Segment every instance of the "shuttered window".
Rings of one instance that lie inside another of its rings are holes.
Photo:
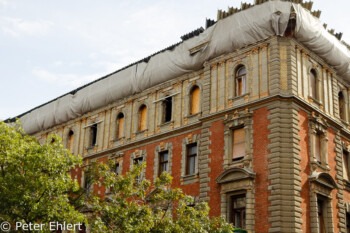
[[[199,112],[200,104],[200,90],[198,86],[194,86],[191,91],[190,95],[190,114],[195,114]]]
[[[240,129],[235,129],[232,131],[233,137],[232,135],[233,141],[233,147],[232,149],[233,155],[232,159],[234,160],[238,160],[243,158],[245,155],[245,133],[244,128],[238,128]]]
[[[315,153],[316,161],[320,163],[321,163],[321,137],[319,133],[315,134]]]
[[[144,105],[142,105],[139,110],[139,115],[140,119],[139,124],[139,131],[141,131],[146,130],[147,126],[147,107]]]
[[[120,138],[124,136],[124,114],[122,113],[120,113],[117,118],[117,138]]]

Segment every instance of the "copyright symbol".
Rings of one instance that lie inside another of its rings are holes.
[[[2,222],[0,225],[0,230],[6,232],[10,231],[11,226],[9,222],[5,221],[6,222]]]

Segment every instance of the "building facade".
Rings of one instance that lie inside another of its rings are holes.
[[[275,35],[240,48],[206,60],[200,68],[118,100],[65,122],[34,133],[43,142],[49,134],[58,133],[72,153],[83,155],[84,162],[114,160],[119,174],[127,173],[134,164],[144,161],[147,165],[143,175],[153,182],[163,170],[173,175],[173,187],[179,187],[198,201],[208,201],[211,216],[225,216],[230,222],[251,232],[349,232],[350,218],[350,111],[349,107],[350,93],[349,81],[321,57],[293,35],[293,14],[291,14],[287,28],[283,36]],[[84,186],[84,177],[78,167],[72,174]],[[235,12],[219,12],[218,21],[229,16]],[[104,195],[104,187],[95,186],[93,191]],[[255,6],[242,6],[242,8],[250,8]]]

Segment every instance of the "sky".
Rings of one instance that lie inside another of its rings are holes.
[[[241,1],[235,0],[146,0],[105,0],[101,1],[89,0],[33,0],[29,1],[21,0],[0,0],[0,119],[4,120],[16,116],[85,84],[108,74],[180,41],[179,37],[200,27],[205,28],[205,18],[216,19],[218,9],[226,10],[228,6],[240,7]],[[344,32],[343,39],[350,45],[350,15],[348,11],[350,7],[350,0],[315,0],[313,10],[322,10],[321,21],[328,24],[328,29],[334,28],[336,32]],[[246,3],[253,3],[253,0],[247,0]]]

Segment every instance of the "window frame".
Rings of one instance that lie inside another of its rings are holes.
[[[161,123],[164,124],[171,122],[173,119],[173,97],[171,96],[166,96],[164,100],[163,100],[161,104],[162,106],[162,118]],[[170,114],[170,119],[169,117]],[[169,109],[170,107],[170,111]]]
[[[138,125],[137,130],[138,132],[142,132],[146,130],[147,130],[148,126],[147,125],[148,112],[148,108],[146,104],[141,104],[138,109]],[[145,109],[144,117],[145,117],[143,121],[143,109]],[[144,127],[141,126],[145,125],[144,126]],[[144,124],[143,122],[144,120]]]
[[[158,177],[160,176],[163,171],[162,170],[162,165],[165,164],[166,164],[166,168],[165,172],[169,172],[169,156],[170,158],[169,152],[168,150],[164,150],[164,151],[159,152],[158,157],[159,155],[158,164]],[[167,159],[166,161],[162,161],[162,158],[161,160],[163,154],[167,154]]]
[[[201,103],[200,99],[201,95],[201,91],[200,87],[196,84],[192,86],[189,93],[189,115],[195,115],[199,113],[200,113],[200,103]],[[195,90],[198,90],[198,97],[197,110],[195,113],[194,108],[195,110],[194,97],[193,99],[194,95],[193,94]]]
[[[232,162],[239,161],[243,159],[245,158],[243,157],[245,157],[247,153],[246,152],[246,130],[244,126],[245,125],[240,125],[240,126],[232,128],[231,130],[232,146],[231,150],[232,152],[232,157],[231,155]],[[235,142],[234,144],[235,137],[235,131],[237,131],[238,130],[243,130],[244,134],[244,155],[240,157],[236,157],[235,159],[234,153]]]
[[[98,132],[98,123],[93,123],[90,127],[89,131],[90,135],[89,134],[90,139],[89,144],[90,147],[95,147],[97,146]]]
[[[67,135],[67,149],[71,152],[69,153],[73,153],[74,147],[74,131],[71,129],[70,129]]]
[[[125,137],[125,114],[123,112],[119,112],[116,119],[115,134],[115,139],[117,139],[117,140]],[[122,130],[120,129],[121,119],[123,119],[122,125],[123,124]]]
[[[189,176],[191,175],[195,175],[197,170],[196,168],[198,165],[198,146],[197,142],[192,142],[194,143],[187,144],[186,147],[186,164],[185,175]],[[196,153],[190,154],[189,151],[190,147],[191,148],[195,146],[196,148]],[[193,173],[190,173],[191,168],[190,161],[193,161]],[[194,157],[194,159],[192,160],[190,159]]]
[[[240,65],[236,68],[235,75],[235,97],[243,96],[243,95],[247,94],[246,88],[247,80],[247,70],[245,65]],[[239,74],[240,70],[241,70],[243,69],[246,71],[242,74]],[[241,90],[239,90],[239,82],[241,82],[242,83],[241,88]]]
[[[232,194],[228,195],[229,201],[229,216],[228,218],[230,223],[231,223],[236,227],[244,229],[246,226],[246,218],[247,200],[246,193],[242,193],[238,194]],[[235,208],[234,205],[234,201],[238,199],[239,198],[241,198],[244,197],[244,207],[239,207]],[[239,212],[239,217],[241,225],[239,226],[237,226],[236,221],[236,217],[235,210],[238,210]]]

